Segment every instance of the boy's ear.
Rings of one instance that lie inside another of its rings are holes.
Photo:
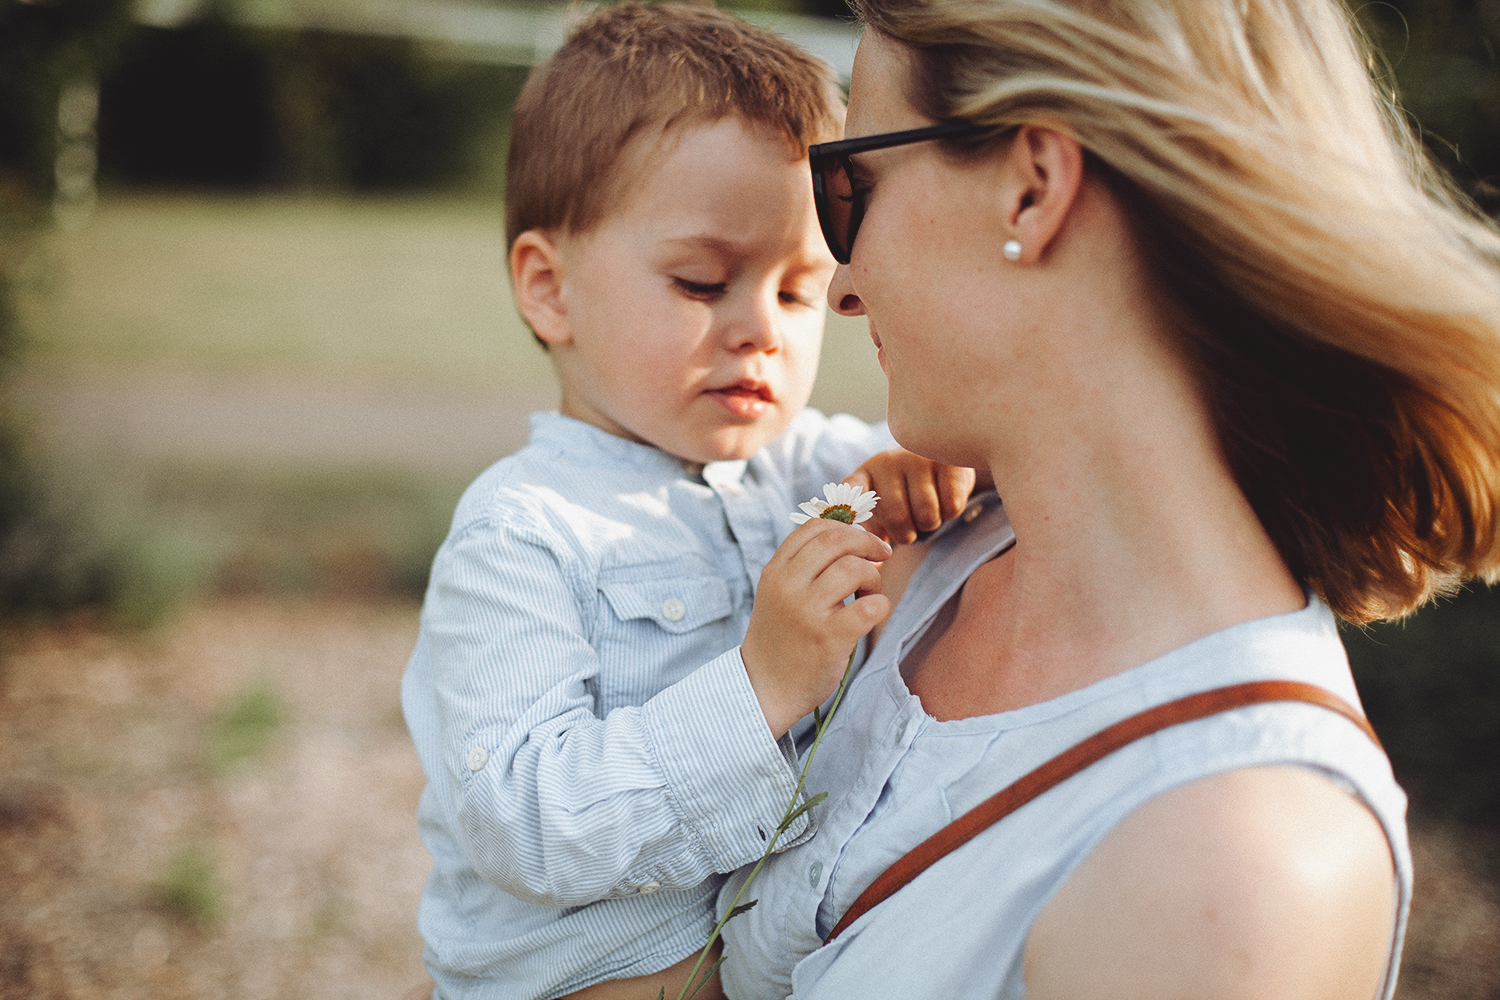
[[[1007,182],[1003,184],[1006,236],[1020,242],[1022,249],[1021,263],[1034,262],[1042,258],[1060,233],[1077,198],[1083,180],[1084,154],[1077,140],[1059,130],[1039,125],[1026,125],[1019,129],[1002,160]]]
[[[572,339],[563,291],[563,270],[561,256],[555,243],[547,234],[537,230],[527,230],[516,237],[510,251],[510,270],[517,307],[534,332],[549,348],[568,343]]]

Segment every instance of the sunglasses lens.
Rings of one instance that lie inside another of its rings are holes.
[[[821,225],[832,254],[839,263],[848,263],[852,246],[853,234],[850,228],[855,216],[855,198],[850,178],[844,163],[836,156],[824,157],[820,166],[821,196],[818,207]]]

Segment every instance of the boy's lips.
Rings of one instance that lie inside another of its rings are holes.
[[[774,403],[774,395],[768,385],[754,380],[746,379],[736,383],[707,391],[729,414],[737,419],[750,420],[758,418],[768,412]]]

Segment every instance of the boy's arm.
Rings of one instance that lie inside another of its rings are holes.
[[[795,775],[770,730],[736,648],[721,655],[639,707],[619,708],[598,719],[590,687],[600,668],[584,610],[562,559],[537,533],[488,523],[457,533],[439,555],[408,686],[413,704],[431,706],[414,727],[430,781],[448,783],[453,809],[448,821],[469,862],[482,877],[524,900],[560,907],[696,884],[715,871],[727,871],[758,857],[795,789]]]

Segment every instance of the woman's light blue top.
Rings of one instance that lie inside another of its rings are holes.
[[[997,498],[988,493],[940,534],[848,693],[815,760],[807,791],[832,793],[816,810],[818,831],[812,839],[772,860],[745,894],[759,905],[727,924],[724,981],[731,1000],[845,1000],[852,997],[1023,997],[1023,948],[1035,918],[1070,874],[1121,819],[1153,797],[1195,779],[1238,768],[1286,764],[1315,769],[1361,798],[1383,826],[1394,858],[1399,894],[1384,997],[1391,996],[1411,890],[1411,864],[1404,821],[1405,799],[1383,754],[1354,724],[1327,709],[1296,703],[1253,706],[1173,727],[1130,745],[1041,796],[956,850],[855,922],[830,946],[820,942],[866,887],[888,866],[935,831],[1032,769],[1102,728],[1154,705],[1218,686],[1265,679],[1286,679],[1318,684],[1357,706],[1357,696],[1331,612],[1314,597],[1304,610],[1224,629],[1145,664],[1049,701],[994,715],[940,722],[927,715],[901,679],[898,660],[975,568],[1010,544],[1014,538]],[[745,875],[741,871],[720,892],[724,908]]]
[[[884,428],[805,410],[789,430],[749,460],[698,466],[567,417],[536,414],[527,448],[487,469],[463,495],[430,577],[419,638],[402,683],[403,709],[428,781],[419,806],[419,829],[434,862],[418,914],[428,967],[442,996],[526,1000],[559,996],[602,980],[657,972],[704,946],[710,931],[717,876],[759,856],[796,787],[787,742],[773,741],[739,656],[759,573],[792,527],[790,512],[892,442]]]

